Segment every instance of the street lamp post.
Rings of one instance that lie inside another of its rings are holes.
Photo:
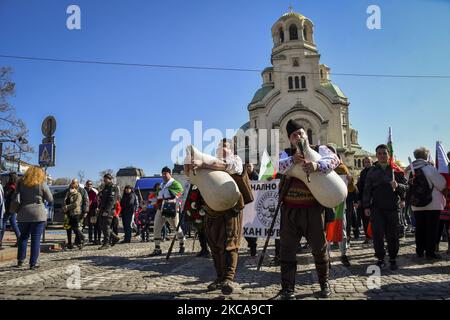
[[[17,172],[20,173],[20,169],[21,155],[22,152],[20,148],[19,152],[18,167],[18,168]]]

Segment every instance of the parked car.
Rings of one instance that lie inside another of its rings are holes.
[[[64,214],[62,211],[62,207],[64,203],[65,194],[69,187],[69,185],[57,185],[55,186],[49,186],[50,190],[52,193],[54,200],[53,207],[52,205],[49,209],[49,215],[48,224],[62,224],[64,221]]]

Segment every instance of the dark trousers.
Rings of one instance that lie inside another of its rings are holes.
[[[131,241],[132,232],[131,225],[133,214],[134,213],[130,212],[122,215],[122,222],[125,236],[124,237],[124,241],[128,242]]]
[[[100,218],[97,218],[97,219],[96,223],[91,223],[89,220],[88,227],[88,234],[89,240],[91,243],[93,239],[95,241],[93,242],[100,241],[101,237],[101,227]]]
[[[329,280],[329,269],[326,237],[324,225],[325,217],[325,213],[323,207],[303,208],[291,208],[284,206],[281,211],[280,232],[280,245],[281,281],[282,289],[294,291],[297,262],[296,259],[297,248],[303,235],[307,240],[312,250],[319,281],[322,284]]]
[[[366,216],[364,212],[364,210],[361,205],[357,210],[358,218],[360,219],[362,223],[363,229],[366,239],[368,239],[369,238],[368,233],[368,226],[370,221],[370,217]]]
[[[209,247],[210,247],[218,280],[233,280],[236,272],[238,257],[238,250],[240,246],[242,227],[242,218],[243,214],[242,210],[237,212],[230,210],[225,213],[216,215],[214,216],[206,215],[205,222],[205,233]]]
[[[275,239],[275,258],[281,259],[280,258],[280,239]]]
[[[207,240],[206,235],[204,230],[200,230],[202,231],[197,231],[198,236],[200,245],[201,247],[201,251],[208,251]]]
[[[18,250],[17,257],[18,261],[24,261],[26,257],[27,245],[28,240],[31,236],[30,266],[34,266],[37,262],[39,257],[41,236],[45,229],[45,222],[19,222],[20,235],[18,243]]]
[[[82,233],[81,232],[79,223],[80,221],[80,215],[74,215],[70,217],[69,216],[69,221],[70,229],[67,230],[68,244],[69,245],[73,244],[72,243],[72,231],[75,235],[75,244],[79,244],[84,241],[84,237]]]
[[[103,244],[109,244],[111,238],[116,238],[118,237],[113,231],[111,227],[112,225],[113,220],[113,216],[102,216],[101,219],[102,230],[104,239],[103,240]]]
[[[398,210],[388,210],[371,207],[371,219],[373,235],[373,243],[375,252],[375,256],[380,260],[384,259],[386,255],[384,241],[385,237],[388,245],[388,252],[390,260],[395,260],[398,254],[399,248],[399,231],[398,227],[399,219]]]
[[[355,238],[359,238],[359,225],[357,217],[355,210],[353,206],[353,202],[348,202],[345,214],[346,214],[346,234],[348,239],[350,239],[352,228],[353,228],[354,239]]]
[[[141,241],[143,242],[145,241],[149,241],[150,235],[150,223],[140,224],[140,229]]]
[[[118,229],[119,225],[119,218],[115,216],[114,216],[112,220],[111,227],[114,234],[118,235],[119,233]]]
[[[447,236],[447,240],[449,244],[449,249],[450,247],[450,237],[449,233],[450,227],[450,220],[439,220],[439,224],[437,236],[436,241],[436,243],[438,246],[441,240],[443,231],[445,231],[445,232]]]
[[[257,238],[247,237],[245,237],[246,242],[247,240],[248,248],[252,248],[256,249],[257,245]]]
[[[424,251],[427,256],[431,256],[435,253],[436,245],[436,239],[438,231],[440,211],[414,211],[414,214],[416,222],[415,241],[416,239],[416,253],[419,255],[423,255]]]

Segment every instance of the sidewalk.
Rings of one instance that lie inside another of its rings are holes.
[[[62,225],[50,225],[46,227],[45,238],[45,242],[41,241],[41,253],[57,252],[62,250],[64,246],[67,236],[66,231],[62,227]],[[17,247],[14,247],[16,241],[16,237],[13,231],[7,230],[5,233],[2,244],[3,250],[0,250],[0,262],[4,262],[17,259]],[[27,249],[27,257],[29,256],[30,244],[30,240]]]

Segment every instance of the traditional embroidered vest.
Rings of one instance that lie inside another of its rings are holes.
[[[290,187],[286,195],[283,199],[284,205],[291,208],[308,208],[320,206],[318,202],[314,197],[308,188],[307,185],[297,178],[291,177]],[[292,156],[297,150],[288,148],[289,149],[284,149],[288,156]]]

